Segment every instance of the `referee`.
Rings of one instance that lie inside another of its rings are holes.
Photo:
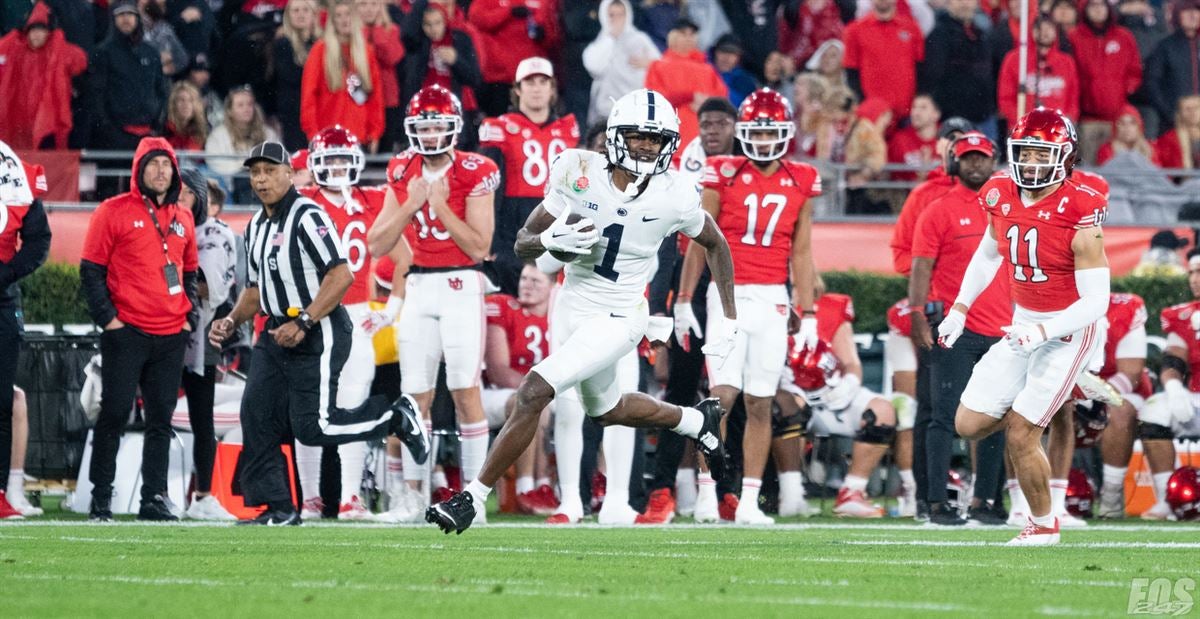
[[[252,188],[264,206],[248,223],[246,239],[248,270],[247,285],[229,316],[213,322],[208,339],[217,347],[260,309],[268,318],[264,332],[257,341],[241,405],[241,423],[244,449],[240,480],[246,504],[268,506],[261,516],[242,524],[299,525],[301,520],[289,492],[286,462],[279,448],[293,437],[305,445],[322,446],[381,439],[392,432],[405,441],[420,463],[428,456],[428,438],[416,413],[403,398],[390,407],[382,396],[372,397],[355,409],[336,407],[338,378],[350,352],[352,324],[340,302],[353,280],[335,226],[322,208],[293,189],[289,155],[280,143],[265,142],[254,147],[243,165],[250,170]]]

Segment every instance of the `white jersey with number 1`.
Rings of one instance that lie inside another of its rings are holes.
[[[645,289],[655,264],[658,249],[663,239],[679,231],[693,238],[702,232],[705,220],[697,186],[672,170],[650,177],[649,184],[641,194],[631,199],[613,185],[605,154],[572,149],[564,152],[553,162],[543,205],[548,212],[557,217],[566,208],[593,221],[601,237],[590,253],[566,265],[564,289],[585,304],[599,310],[634,307],[644,302]]]

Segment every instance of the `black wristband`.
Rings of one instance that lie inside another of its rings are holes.
[[[300,328],[307,333],[307,332],[311,330],[315,323],[307,311],[302,311],[295,319],[295,321]]]

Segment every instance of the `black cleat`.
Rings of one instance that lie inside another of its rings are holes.
[[[151,500],[142,500],[137,518],[140,521],[152,521],[165,522],[178,521],[179,519],[173,511],[173,505],[170,500],[162,495],[155,495]]]
[[[410,452],[416,464],[424,464],[428,459],[431,449],[431,443],[424,424],[421,418],[417,404],[413,398],[407,394],[403,394],[392,405],[393,416],[391,421],[390,432],[402,440]]]
[[[694,407],[704,415],[704,423],[695,440],[706,461],[713,479],[719,482],[727,476],[729,467],[720,432],[720,422],[724,412],[716,398],[709,398],[702,401]]]
[[[300,526],[302,523],[300,513],[293,508],[289,510],[275,510],[267,509],[262,514],[255,518],[251,519],[239,520],[236,524],[240,526]]]
[[[963,517],[955,507],[944,501],[931,507],[930,514],[929,523],[934,525],[943,526],[963,526],[967,524],[967,520]]]
[[[93,497],[88,517],[89,522],[112,522],[114,519],[111,509],[111,497],[97,498],[99,497]]]
[[[1003,509],[998,510],[987,504],[981,504],[968,510],[967,520],[986,526],[1006,526],[1007,522],[1007,513],[1002,513]]]
[[[427,522],[435,524],[448,535],[452,530],[458,535],[471,526],[476,514],[473,497],[469,492],[463,491],[454,495],[448,500],[431,505],[426,511],[425,518]]]
[[[916,503],[916,507],[914,519],[918,522],[928,522],[930,518],[930,508],[928,502],[922,499],[918,499]]]

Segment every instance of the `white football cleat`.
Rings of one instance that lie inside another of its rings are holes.
[[[1120,393],[1106,381],[1089,371],[1084,371],[1078,376],[1076,384],[1087,399],[1100,401],[1111,406],[1118,407],[1123,405],[1124,400]]]
[[[1084,528],[1088,526],[1086,520],[1077,517],[1065,511],[1057,515],[1058,523],[1061,528]]]
[[[700,489],[697,496],[693,512],[693,518],[696,523],[714,523],[719,522],[720,518],[716,494],[715,486],[709,485]]]
[[[562,497],[557,511],[545,520],[545,524],[554,525],[564,525],[577,524],[582,520],[583,514],[583,505],[578,493],[572,495]]]
[[[767,526],[775,524],[775,519],[763,513],[757,505],[747,502],[740,502],[735,513],[735,523],[742,525]]]
[[[1156,502],[1153,506],[1141,514],[1140,517],[1142,520],[1155,521],[1175,520],[1174,515],[1169,507],[1166,503]]]
[[[371,521],[375,520],[375,515],[367,509],[359,497],[356,495],[351,497],[350,501],[340,504],[339,510],[338,519],[350,521]]]
[[[1098,510],[1098,517],[1104,519],[1120,519],[1125,517],[1124,507],[1125,503],[1123,492],[1123,488],[1107,491],[1102,486],[1101,493],[1100,502]]]
[[[597,515],[597,520],[600,525],[618,525],[625,526],[634,524],[639,513],[627,504],[619,504],[614,501],[606,500],[603,504]]]
[[[1059,527],[1059,521],[1056,519],[1053,527],[1043,527],[1036,525],[1030,518],[1020,534],[1008,542],[1006,546],[1045,546],[1058,544],[1060,540]]]
[[[898,507],[897,516],[904,518],[914,518],[916,515],[916,506],[915,493],[913,496],[905,495],[898,497]]]
[[[235,516],[228,512],[213,495],[209,495],[193,501],[186,511],[186,515],[187,519],[201,520],[224,521],[233,521],[237,520]]]
[[[44,510],[31,504],[27,499],[23,492],[17,493],[8,493],[7,498],[11,506],[19,512],[23,517],[33,517],[44,515]]]
[[[797,500],[781,501],[779,507],[779,517],[810,517],[812,514],[809,504],[803,496]]]
[[[301,520],[314,520],[322,518],[324,507],[323,500],[318,496],[306,499],[301,506]]]

